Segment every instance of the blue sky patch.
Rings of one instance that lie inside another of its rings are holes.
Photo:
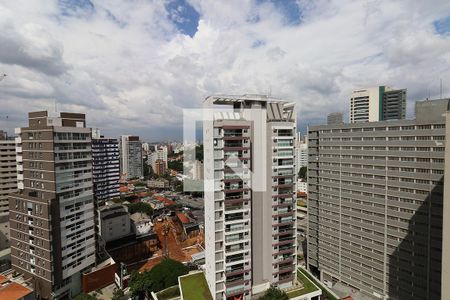
[[[174,0],[169,2],[166,6],[166,10],[168,11],[170,20],[175,24],[178,30],[187,35],[193,37],[197,31],[198,24],[200,16],[198,12],[185,0]]]
[[[95,12],[95,7],[93,3],[89,0],[59,0],[58,3],[61,13],[61,15],[65,16],[78,17],[87,17],[91,15]]]
[[[434,21],[433,24],[434,27],[436,32],[440,35],[450,35],[450,16],[448,16],[441,19]]]
[[[257,0],[257,3],[265,3],[269,2],[273,4],[283,15],[285,19],[284,20],[285,25],[299,25],[302,21],[302,12],[296,0]]]

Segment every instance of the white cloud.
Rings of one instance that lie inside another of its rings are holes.
[[[303,15],[300,25],[286,25],[286,12],[269,2],[236,0],[230,1],[194,0],[188,1],[200,14],[199,30],[192,38],[181,33],[172,22],[163,1],[95,1],[92,9],[76,8],[70,14],[73,3],[66,4],[63,15],[57,1],[0,1],[0,73],[7,73],[8,77],[0,83],[0,128],[11,129],[25,124],[26,113],[31,110],[54,109],[55,98],[59,109],[87,112],[90,126],[104,128],[108,135],[135,133],[150,139],[161,139],[181,133],[181,109],[199,107],[206,96],[212,93],[266,93],[270,91],[274,96],[285,97],[298,103],[300,124],[323,122],[326,113],[337,110],[347,112],[349,92],[354,88],[384,84],[407,88],[410,100],[417,100],[428,95],[438,96],[439,77],[450,84],[450,36],[438,36],[431,23],[450,14],[450,4],[447,0],[424,1],[400,1],[298,0]],[[185,18],[180,8],[178,18]]]

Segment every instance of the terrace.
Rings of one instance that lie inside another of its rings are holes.
[[[187,300],[196,300],[200,299],[211,300],[213,299],[210,292],[203,272],[198,272],[196,273],[191,273],[187,275],[179,277],[179,283],[182,299]]]

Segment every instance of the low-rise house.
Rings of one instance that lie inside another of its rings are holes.
[[[147,214],[138,212],[131,215],[130,218],[132,220],[133,224],[134,231],[137,236],[142,235],[149,233],[152,229],[153,228],[153,224],[151,221],[151,219]]]
[[[0,299],[11,300],[31,300],[35,299],[35,295],[34,291],[31,286],[31,282],[24,281],[23,277],[14,277],[12,273],[6,276],[0,274]]]
[[[184,233],[187,239],[188,238],[194,237],[197,236],[200,232],[200,228],[198,223],[192,218],[185,213],[183,212],[177,212],[176,216],[178,220],[181,224],[183,228]]]
[[[165,189],[170,187],[169,182],[168,180],[161,178],[157,178],[159,179],[152,180],[148,180],[147,182],[147,186],[150,188],[158,188]]]

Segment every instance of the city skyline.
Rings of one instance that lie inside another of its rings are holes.
[[[223,2],[178,0],[128,3],[95,3],[88,1],[65,1],[31,4],[18,1],[0,3],[0,74],[8,74],[0,83],[2,107],[0,115],[0,127],[12,134],[14,129],[25,122],[27,111],[46,109],[52,111],[74,111],[86,114],[88,123],[103,130],[106,136],[117,137],[122,134],[140,135],[143,140],[154,141],[181,137],[181,117],[183,108],[198,107],[207,95],[222,93],[239,94],[248,93],[271,94],[297,103],[299,119],[298,128],[304,133],[307,125],[324,124],[326,114],[335,111],[347,112],[349,98],[352,90],[380,85],[390,85],[408,89],[407,119],[412,116],[413,101],[439,97],[441,77],[443,82],[443,96],[448,96],[446,85],[450,83],[447,49],[450,45],[450,4],[446,1],[433,1],[433,5],[419,1],[371,1],[356,3],[349,1],[330,2],[286,1],[234,1]]]

